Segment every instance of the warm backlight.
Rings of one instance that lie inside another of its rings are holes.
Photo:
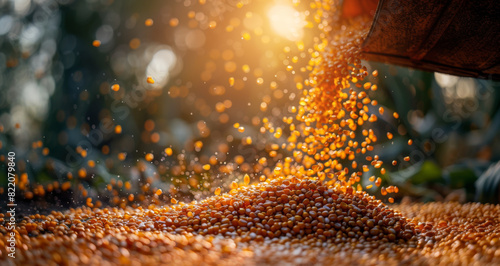
[[[303,36],[303,28],[305,24],[304,16],[292,7],[284,4],[278,4],[270,8],[268,15],[270,22],[271,26],[275,32],[281,36],[286,38],[292,41],[300,40]]]

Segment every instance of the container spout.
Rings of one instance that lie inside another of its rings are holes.
[[[362,49],[364,56],[369,60],[391,63],[428,71],[439,72],[455,75],[491,79],[500,80],[500,6],[496,0],[473,1],[459,0],[380,0],[374,18],[371,28],[363,44]]]

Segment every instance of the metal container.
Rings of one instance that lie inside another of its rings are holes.
[[[377,9],[372,26],[362,48],[364,54],[368,60],[386,62],[429,71],[446,73],[455,75],[494,79],[500,79],[500,2],[496,0],[470,1],[464,0],[380,0]]]

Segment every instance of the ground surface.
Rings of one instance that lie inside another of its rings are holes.
[[[304,182],[294,184],[289,182],[271,186],[260,185],[242,189],[237,193],[216,196],[195,205],[178,205],[174,207],[147,209],[118,208],[100,209],[81,208],[63,212],[54,212],[48,216],[32,215],[19,222],[15,259],[8,258],[5,247],[8,243],[5,216],[0,222],[0,265],[57,265],[112,265],[116,264],[147,265],[167,264],[178,265],[323,265],[377,264],[396,265],[406,264],[421,265],[455,264],[500,265],[500,205],[464,204],[450,203],[409,204],[386,206],[379,201],[361,192],[344,192]]]

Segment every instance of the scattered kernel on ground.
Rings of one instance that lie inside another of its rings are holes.
[[[290,263],[295,265],[312,263],[321,265],[362,263],[367,264],[381,263],[394,264],[406,263],[432,265],[456,263],[463,264],[500,264],[500,205],[443,203],[395,205],[393,210],[366,193],[338,187],[327,186],[317,181],[288,179],[261,183],[250,186],[243,186],[222,195],[212,197],[196,203],[150,208],[115,208],[93,209],[84,207],[63,212],[53,212],[48,216],[38,214],[27,216],[18,223],[16,239],[17,253],[14,263],[20,265],[35,261],[42,265],[59,264],[86,265],[109,264],[161,264],[192,265],[197,264],[222,265],[231,264],[254,265]],[[6,216],[0,213],[0,262],[9,260],[6,251]]]

